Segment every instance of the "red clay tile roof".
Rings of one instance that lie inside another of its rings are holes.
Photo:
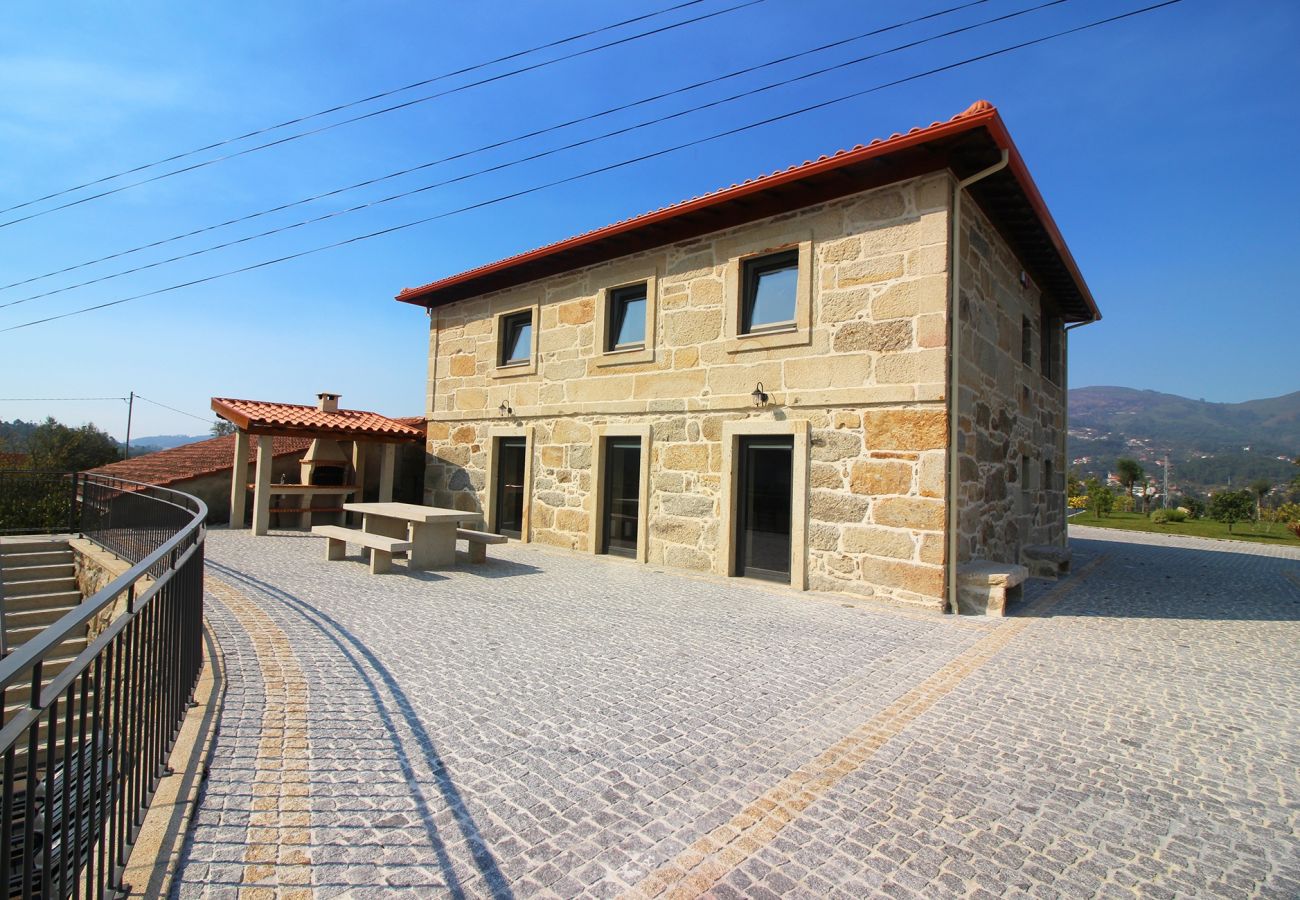
[[[225,435],[127,459],[89,470],[91,472],[161,486],[203,476],[229,471],[232,467],[236,435]],[[273,438],[273,456],[277,457],[305,451],[311,445],[311,438],[287,436]],[[256,443],[250,442],[249,463],[256,463]]]
[[[356,438],[395,442],[421,441],[425,434],[424,429],[370,411],[341,409],[335,412],[323,412],[313,406],[227,398],[212,398],[211,408],[223,418],[252,434],[294,434],[311,437]]]
[[[947,167],[962,179],[993,164],[1007,151],[1009,167],[970,189],[1043,287],[1052,292],[1069,321],[1100,319],[1096,304],[994,106],[982,99],[946,122],[937,122],[786,168],[417,287],[403,289],[395,299],[431,308],[693,237]]]

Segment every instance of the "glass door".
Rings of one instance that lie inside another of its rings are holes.
[[[736,524],[736,548],[735,575],[789,583],[791,566],[792,481],[793,437],[763,437],[740,438],[735,518]]]
[[[521,537],[524,496],[524,479],[527,448],[525,437],[511,438],[498,438],[498,458],[495,489],[495,516],[497,533],[517,539]]]
[[[606,440],[604,465],[603,536],[601,552],[635,558],[637,550],[639,519],[639,496],[641,461],[641,438],[610,437]]]

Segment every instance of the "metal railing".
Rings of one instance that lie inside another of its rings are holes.
[[[172,490],[96,475],[65,476],[71,529],[132,563],[129,570],[0,661],[0,686],[4,699],[4,717],[0,732],[3,785],[0,795],[0,889],[20,897],[99,897],[120,895],[127,858],[160,779],[169,772],[165,764],[193,695],[202,664],[203,571],[206,506],[197,498]],[[82,647],[93,621],[104,628]],[[0,490],[18,482],[13,473],[7,473]]]

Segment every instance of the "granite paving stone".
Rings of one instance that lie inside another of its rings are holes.
[[[217,528],[209,531],[207,616],[225,656],[226,696],[213,759],[173,891],[175,897],[643,897],[1294,896],[1300,881],[1300,718],[1296,674],[1300,669],[1300,553],[1286,548],[1073,528],[1074,576],[1058,583],[1033,579],[1007,619],[932,616],[868,601],[675,572],[515,543],[493,548],[489,564],[371,576],[360,556],[327,563],[322,539],[286,531],[263,537]]]

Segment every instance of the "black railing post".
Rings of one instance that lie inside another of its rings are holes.
[[[70,479],[71,494],[69,500],[69,533],[74,535],[81,533],[80,522],[80,510],[78,500],[78,487],[79,473],[72,472]]]

